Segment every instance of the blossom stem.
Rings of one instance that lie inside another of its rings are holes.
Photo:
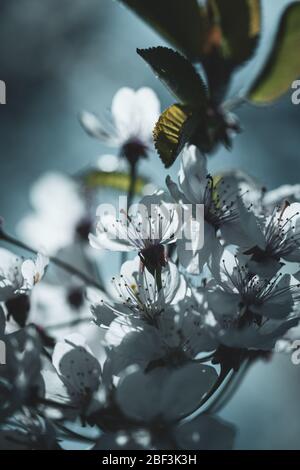
[[[96,281],[86,274],[82,272],[75,267],[65,262],[54,256],[50,256],[49,259],[55,265],[69,273],[76,276],[83,281],[88,285],[100,290],[103,292],[105,289],[100,283]],[[20,248],[29,252],[33,254],[37,255],[37,251],[31,247],[17,239],[7,234],[0,228],[0,239],[10,244]]]
[[[205,411],[205,413],[216,413],[220,411],[230,400],[234,394],[237,390],[253,362],[251,359],[246,360],[237,373],[233,373],[223,388],[220,393],[212,403],[208,407]]]
[[[83,317],[85,318],[80,318],[66,322],[63,322],[52,325],[50,325],[45,329],[50,330],[62,329],[64,328],[76,326],[79,324],[87,322],[91,322],[91,318],[89,317]]]
[[[128,212],[133,200],[134,195],[135,191],[136,182],[137,174],[137,161],[134,161],[129,163],[130,169],[130,177],[129,186],[127,194],[127,212]],[[121,256],[121,264],[122,264],[126,261],[127,257],[127,253],[122,251]]]
[[[220,375],[211,389],[203,399],[200,404],[199,407],[200,408],[206,403],[221,386],[227,378],[229,374],[232,370],[231,368],[226,368],[223,370],[221,369]],[[232,372],[232,375],[234,375],[234,372]]]
[[[128,210],[132,202],[134,195],[136,183],[137,173],[137,162],[133,162],[131,163],[130,164],[130,180],[128,192],[127,197],[127,204]]]
[[[162,283],[161,272],[161,268],[155,271],[155,276],[157,288],[157,290],[159,293],[162,288]]]
[[[180,418],[180,421],[187,418],[200,409],[206,403],[221,386],[228,376],[228,374],[233,370],[230,368],[224,368],[222,371],[222,368],[219,376],[215,383],[209,391],[199,403],[197,407],[191,412],[190,412],[186,415]]]

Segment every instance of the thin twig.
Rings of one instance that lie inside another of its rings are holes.
[[[136,182],[137,172],[137,163],[135,162],[130,164],[130,182],[127,197],[127,203],[128,209],[132,203],[135,191]]]
[[[180,420],[181,421],[187,418],[204,406],[204,405],[213,395],[221,386],[225,380],[232,369],[228,368],[221,370],[220,374],[217,379],[215,383],[210,390],[199,403],[195,409],[187,414],[181,417]]]
[[[76,276],[83,281],[88,285],[97,288],[103,292],[105,290],[103,286],[92,278],[86,274],[82,272],[75,267],[65,262],[54,256],[50,256],[49,259],[55,265],[71,274]],[[0,239],[8,243],[25,250],[36,255],[38,252],[34,249],[26,244],[18,240],[7,234],[1,228],[0,233]]]
[[[46,329],[49,330],[64,329],[62,328],[72,327],[77,325],[81,323],[90,322],[92,321],[91,317],[83,317],[85,318],[81,318],[73,320],[66,322],[59,323],[52,325],[47,326]]]
[[[249,369],[252,364],[252,360],[246,360],[238,372],[233,374],[228,381],[214,401],[209,405],[205,411],[205,413],[216,413],[220,411],[230,400],[234,394],[237,390]]]
[[[136,181],[137,175],[137,162],[131,162],[130,165],[130,179],[129,186],[127,194],[127,211],[129,211],[129,209],[132,203],[135,192]],[[121,255],[121,265],[126,261],[128,253],[126,252],[122,252]]]

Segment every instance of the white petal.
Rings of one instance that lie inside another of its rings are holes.
[[[300,320],[296,318],[292,318],[281,322],[269,320],[259,329],[255,324],[242,330],[229,329],[224,331],[225,334],[218,338],[220,341],[227,346],[236,348],[257,349],[268,351],[273,349],[277,341],[284,336],[289,329],[295,327]]]
[[[99,303],[99,304],[94,305],[91,307],[91,311],[93,315],[95,323],[99,326],[102,327],[107,327],[115,320],[116,316],[113,312],[111,307],[110,307],[103,303]]]
[[[215,290],[207,293],[207,298],[209,307],[215,316],[219,317],[225,315],[227,315],[234,318],[234,317],[237,312],[238,306],[241,300],[239,295],[230,292],[226,292],[220,289]]]
[[[291,276],[285,273],[281,278],[267,300],[264,301],[261,306],[253,306],[253,311],[268,318],[275,319],[281,319],[287,317],[292,311],[294,303],[292,292],[289,288],[290,288],[291,284]]]
[[[25,287],[31,288],[33,287],[35,282],[34,282],[36,271],[36,269],[35,264],[33,260],[25,260],[22,265],[21,270],[24,280]]]
[[[266,241],[260,225],[260,220],[256,217],[254,213],[247,209],[242,201],[238,199],[236,204],[239,212],[239,218],[236,222],[224,224],[221,230],[222,231],[222,235],[227,243],[239,246],[243,252],[256,246],[263,250],[265,249]]]
[[[195,411],[198,408],[201,401],[210,390],[217,379],[217,375],[216,371],[213,367],[192,363],[174,370],[173,372],[169,372],[169,374],[162,385],[160,404],[160,409],[161,413],[167,421],[171,421],[176,420]]]
[[[111,138],[107,131],[104,128],[99,119],[95,114],[85,111],[83,111],[79,116],[79,120],[81,124],[87,133],[93,137],[94,137],[104,142],[109,145],[112,143]]]
[[[165,352],[158,330],[150,326],[146,325],[142,331],[133,331],[125,335],[120,345],[116,347],[109,353],[109,357],[112,362],[112,374],[118,374],[131,365],[137,365],[143,369],[145,369],[149,364],[151,362],[161,358],[165,355]]]
[[[138,276],[141,269],[141,262],[139,256],[135,256],[134,260],[129,260],[123,263],[120,270],[120,273],[124,278],[129,285],[136,284],[137,282]]]
[[[99,384],[101,369],[99,362],[93,355],[90,349],[87,345],[84,337],[75,333],[66,337],[64,342],[58,342],[54,348],[53,357],[53,364],[68,390],[72,399],[79,399],[89,393],[97,390]]]
[[[89,242],[92,248],[102,250],[104,249],[114,251],[128,252],[133,250],[135,248],[121,243],[117,241],[109,239],[106,233],[98,233],[96,236],[92,234],[89,234]]]
[[[135,135],[138,124],[139,118],[136,113],[136,95],[134,90],[127,87],[123,87],[116,93],[113,99],[112,104],[111,112],[115,123],[116,128],[121,139],[124,141]]]
[[[18,223],[17,230],[23,240],[30,244],[34,249],[39,250],[44,247],[49,254],[56,253],[59,249],[72,243],[74,238],[74,225],[66,223],[61,224],[58,219],[56,223],[48,218],[46,214],[37,213],[33,213],[26,216]]]
[[[76,183],[70,178],[58,172],[47,172],[33,185],[30,194],[30,198],[32,205],[36,210],[46,214],[52,220],[62,217],[62,220],[72,221],[77,220],[85,215],[85,206],[78,193],[78,189]]]
[[[49,262],[49,258],[45,255],[41,253],[38,253],[37,258],[35,263],[36,265],[36,269],[37,273],[39,273],[41,278],[44,275],[45,269],[48,266]]]
[[[112,107],[112,113],[120,138],[124,141],[131,138],[135,138],[140,140],[147,145],[152,138],[152,132],[155,123],[158,119],[160,112],[160,105],[156,94],[149,88],[142,88],[135,92],[134,90],[124,87],[119,90],[113,98]]]
[[[205,263],[208,263],[215,254],[219,252],[220,247],[220,243],[216,236],[215,229],[211,225],[204,221],[204,226],[198,232],[195,240],[194,235],[194,230],[199,224],[195,223],[191,226],[186,225],[186,230],[181,240],[178,240],[178,252],[179,260],[183,267],[185,267],[189,273],[198,273],[202,270]],[[202,245],[202,240],[205,243]]]
[[[182,152],[182,158],[179,176],[179,181],[181,189],[190,203],[203,203],[204,193],[207,183],[206,177],[207,175],[206,157],[202,154],[196,146],[190,145],[191,146],[186,146]]]
[[[147,87],[143,87],[136,91],[136,99],[137,107],[139,111],[140,121],[140,130],[141,136],[144,142],[152,140],[152,132],[161,112],[159,99],[156,94],[152,89]]]
[[[283,213],[283,220],[289,219],[291,218],[293,226],[294,225],[295,225],[297,220],[299,220],[300,218],[300,203],[298,202],[296,202],[291,204],[286,207]]]
[[[177,184],[173,181],[169,175],[168,175],[166,179],[166,184],[170,193],[171,197],[178,203],[183,204],[188,204],[189,202],[184,193],[179,189]]]
[[[116,395],[117,401],[123,412],[128,416],[142,422],[149,422],[159,416],[161,409],[160,403],[161,399],[161,387],[164,382],[167,371],[164,369],[159,368],[152,372],[146,374],[140,370],[130,373],[130,371],[122,378],[118,386]]]
[[[133,327],[131,323],[122,322],[121,323],[120,318],[116,318],[110,325],[105,336],[105,341],[107,345],[112,346],[118,346],[126,335],[131,332],[133,331]],[[116,306],[119,310],[120,306]]]
[[[183,275],[180,274],[178,269],[176,265],[169,260],[167,267],[162,271],[162,278],[164,289],[163,288],[164,299],[167,304],[171,304],[171,303],[175,304],[184,298],[186,294],[186,288],[187,290],[186,282]]]

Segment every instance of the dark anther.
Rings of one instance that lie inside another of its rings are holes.
[[[147,148],[143,143],[136,139],[133,139],[124,144],[121,150],[121,154],[130,162],[128,163],[134,164],[137,162],[139,158],[143,157],[147,157]]]
[[[152,275],[156,271],[161,269],[161,268],[166,266],[167,262],[165,255],[165,250],[163,244],[155,244],[141,250],[139,254],[141,260],[144,265]]]
[[[79,309],[83,304],[84,300],[84,290],[80,287],[76,287],[71,289],[70,289],[67,295],[67,299],[69,304],[75,309]]]
[[[92,229],[92,224],[90,220],[91,219],[86,218],[84,219],[82,219],[78,224],[76,228],[76,234],[79,238],[80,240],[84,241],[88,241],[88,236]]]
[[[30,300],[28,294],[20,294],[6,301],[6,306],[8,313],[8,320],[12,317],[17,324],[21,327],[25,327],[28,317],[30,309]]]

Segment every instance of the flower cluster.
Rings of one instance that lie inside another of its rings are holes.
[[[286,344],[300,321],[300,294],[298,264],[300,260],[300,207],[298,187],[284,187],[268,192],[260,188],[247,176],[237,172],[211,175],[207,167],[207,158],[197,146],[187,143],[181,151],[178,182],[167,176],[165,188],[143,196],[139,203],[120,211],[118,215],[107,213],[99,206],[94,222],[90,216],[99,202],[94,190],[59,174],[47,174],[35,185],[31,195],[33,212],[19,223],[19,232],[24,242],[49,254],[25,260],[4,249],[0,249],[0,337],[6,345],[6,359],[0,370],[0,448],[59,449],[76,440],[90,449],[230,449],[234,446],[235,427],[214,414],[222,386],[240,371],[243,366],[261,359],[270,359],[278,344]],[[153,91],[144,87],[136,92],[125,87],[116,94],[112,107],[113,127],[104,126],[93,114],[83,112],[80,121],[89,134],[118,149],[120,159],[126,159],[131,168],[151,153],[151,131],[159,113],[159,102]],[[121,252],[122,262],[118,272],[109,282],[103,274],[116,252]],[[1,228],[1,240],[29,248],[22,242],[16,243]]]

